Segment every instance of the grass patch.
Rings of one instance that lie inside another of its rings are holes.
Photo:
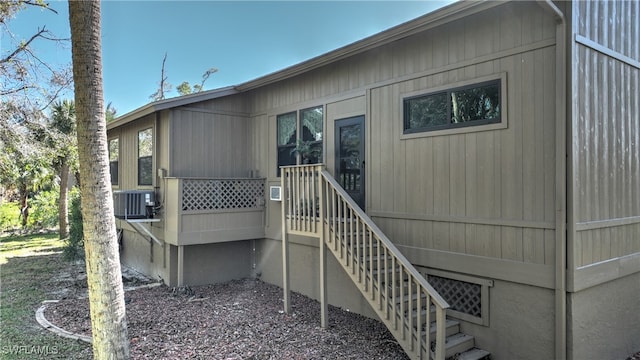
[[[6,264],[10,258],[42,255],[60,253],[64,245],[63,241],[58,239],[58,233],[53,234],[36,234],[21,236],[6,236],[0,238],[0,243],[2,247],[0,251],[0,265]]]
[[[91,359],[90,345],[60,337],[41,327],[35,320],[35,312],[43,300],[51,299],[51,295],[61,285],[52,280],[69,268],[70,264],[62,259],[63,241],[59,240],[57,234],[45,234],[43,235],[11,236],[0,237],[0,359]]]
[[[0,206],[0,231],[13,230],[20,228],[20,207],[19,203],[15,202],[3,202]]]

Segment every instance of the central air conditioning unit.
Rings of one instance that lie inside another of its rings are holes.
[[[125,191],[113,191],[114,209],[114,213],[115,217],[123,219],[138,219],[153,218],[153,208],[155,204],[155,197],[154,191],[142,190],[129,190]]]

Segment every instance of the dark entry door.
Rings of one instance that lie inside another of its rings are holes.
[[[348,118],[336,121],[335,126],[336,172],[335,170],[337,180],[346,191],[361,208],[365,210],[365,163],[364,159],[365,151],[365,145],[364,116],[357,116],[359,117]]]

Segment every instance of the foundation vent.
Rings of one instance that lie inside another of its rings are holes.
[[[428,281],[434,288],[450,304],[451,309],[477,317],[481,317],[482,313],[482,308],[481,285],[446,278],[432,275],[428,276]]]
[[[426,268],[419,268],[420,273],[424,276],[431,285],[447,302],[451,306],[446,313],[452,317],[478,324],[488,326],[489,324],[489,288],[493,286],[493,280],[484,279],[467,275]]]

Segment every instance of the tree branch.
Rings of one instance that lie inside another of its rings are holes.
[[[30,88],[34,88],[34,86],[29,86],[25,85],[19,88],[3,91],[0,92],[0,96],[4,96],[19,92]]]
[[[27,0],[23,0],[23,3],[27,5],[39,7],[49,10],[56,14],[58,14],[59,13],[55,10],[49,7],[49,3],[40,2],[40,1]]]
[[[25,51],[25,50],[29,45],[32,42],[37,38],[40,37],[44,33],[48,33],[44,26],[43,28],[38,30],[38,32],[31,37],[27,42],[21,45],[10,54],[6,57],[1,60],[0,59],[0,63],[4,63],[8,62],[18,55],[20,52]]]

